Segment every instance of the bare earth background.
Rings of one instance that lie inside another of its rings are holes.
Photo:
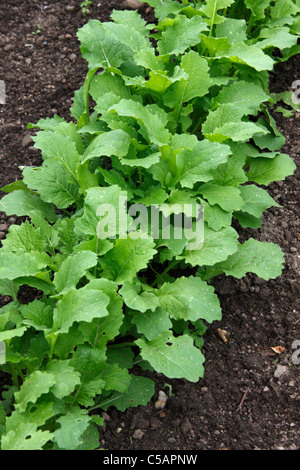
[[[260,240],[278,243],[285,253],[286,264],[282,277],[266,282],[251,274],[241,280],[222,277],[213,281],[223,307],[223,320],[213,324],[206,333],[203,351],[206,358],[205,377],[195,385],[183,380],[169,380],[158,374],[151,374],[156,383],[156,394],[149,405],[121,413],[112,408],[108,410],[105,426],[100,432],[101,447],[111,450],[151,449],[156,450],[185,450],[210,449],[251,450],[300,449],[300,364],[292,364],[293,342],[300,339],[299,260],[300,227],[299,208],[299,168],[294,176],[269,186],[270,193],[281,206],[265,212],[263,229],[241,232],[242,240],[252,236]],[[112,9],[123,9],[123,1],[94,0],[88,15],[83,17],[79,0],[7,0],[0,5],[0,79],[5,81],[7,89],[7,103],[0,106],[0,187],[20,178],[19,165],[40,165],[40,154],[32,146],[26,128],[27,124],[55,114],[70,119],[69,110],[74,92],[82,85],[87,69],[81,57],[76,31],[91,18],[107,21]],[[279,92],[289,90],[294,80],[300,79],[300,61],[298,56],[277,67],[271,77],[271,91]],[[289,119],[276,115],[279,129],[287,139],[283,151],[299,163],[300,145],[298,141],[300,116]],[[159,389],[169,393],[166,383],[171,385],[173,394],[163,411],[155,410],[154,405]],[[20,222],[17,218],[0,213],[0,240],[4,238],[10,224]],[[37,292],[23,288],[19,298],[24,303],[33,300]],[[153,21],[153,10],[145,5],[139,10],[145,19]],[[226,345],[217,334],[217,327],[229,331],[229,341]],[[285,347],[283,354],[273,356],[269,347]],[[0,377],[0,387],[9,380],[3,373]],[[11,299],[0,297],[0,307]]]

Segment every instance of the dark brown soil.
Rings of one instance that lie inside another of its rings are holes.
[[[154,406],[157,394],[148,406],[131,409],[124,413],[108,409],[109,420],[100,434],[101,445],[108,450],[180,450],[214,449],[247,450],[300,449],[299,415],[300,395],[300,365],[292,361],[292,343],[300,339],[299,258],[300,224],[299,213],[299,169],[294,175],[269,187],[271,194],[282,207],[266,211],[263,228],[245,233],[260,240],[278,243],[285,253],[286,265],[282,277],[266,282],[250,275],[240,280],[222,277],[214,281],[223,309],[223,320],[213,324],[206,333],[203,351],[206,358],[205,377],[195,385],[182,380],[169,380],[160,375],[154,375],[157,389],[168,393],[166,382],[171,385],[173,394],[163,411],[157,411]],[[83,82],[87,66],[81,58],[76,32],[90,17],[106,21],[113,8],[122,9],[122,1],[95,0],[90,8],[90,15],[82,16],[79,0],[7,0],[0,5],[0,79],[5,81],[7,89],[7,103],[0,106],[0,187],[21,178],[20,165],[40,165],[40,156],[32,146],[24,147],[27,123],[56,114],[70,119],[69,110],[74,92]],[[271,90],[277,92],[286,91],[300,75],[299,55],[277,67],[271,78]],[[300,116],[287,119],[277,115],[279,130],[286,136],[286,144],[283,150],[297,162],[300,152],[298,139]],[[0,214],[1,233],[17,219]],[[229,332],[229,341],[226,345],[217,333],[217,327]],[[283,354],[271,355],[270,347],[285,347]],[[273,376],[278,366],[287,366],[280,379]],[[146,5],[141,11],[146,19],[152,19],[152,12]],[[24,301],[34,294],[25,290],[23,294]],[[11,299],[1,297],[0,306]],[[42,32],[35,35],[38,24]]]

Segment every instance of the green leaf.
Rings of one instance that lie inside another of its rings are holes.
[[[113,282],[103,278],[98,281],[102,291],[110,298],[110,302],[107,308],[108,312],[107,316],[100,319],[95,319],[91,322],[80,322],[79,329],[82,333],[86,341],[94,347],[100,349],[104,348],[107,342],[115,338],[119,333],[119,331],[124,319],[123,308],[123,302],[121,297],[116,293],[118,286]]]
[[[13,298],[17,298],[16,297],[19,287],[16,283],[8,279],[0,279],[0,295],[5,296],[9,296]]]
[[[271,2],[271,0],[245,0],[245,4],[247,8],[251,10],[252,13],[256,20],[261,20],[265,18],[265,11],[269,6]]]
[[[66,122],[64,118],[62,118],[55,114],[52,118],[48,117],[44,119],[40,119],[36,124],[29,123],[27,126],[27,129],[36,128],[47,131],[54,131],[57,126],[61,124]]]
[[[113,248],[101,258],[100,262],[103,269],[103,276],[114,281],[118,284],[122,284],[126,281],[131,281],[141,269],[146,268],[149,261],[152,259],[156,252],[154,248],[155,244],[151,239],[147,239],[139,238],[135,239],[127,237],[129,238],[117,240]]]
[[[101,371],[105,362],[105,349],[98,350],[86,344],[82,345],[79,345],[70,362],[71,366],[80,373],[82,382],[87,382],[94,379],[99,378],[100,371]]]
[[[106,156],[107,157],[114,155],[118,157],[124,157],[127,155],[130,143],[130,137],[123,130],[118,129],[113,131],[108,132],[98,135],[89,145],[86,150],[84,154],[82,163],[84,163],[88,160],[94,157]]]
[[[147,36],[149,32],[149,26],[136,10],[131,11],[129,10],[113,10],[111,17],[115,24],[121,24],[125,25],[129,27],[133,30],[139,32],[143,36]]]
[[[202,131],[205,137],[211,141],[221,142],[230,139],[233,141],[241,141],[243,142],[249,140],[254,135],[258,133],[266,134],[267,132],[263,127],[252,122],[246,121],[241,121],[242,116],[247,113],[247,107],[240,107],[230,103],[225,103],[215,110],[210,110],[207,118],[202,127]]]
[[[1,449],[4,450],[27,450],[25,451],[31,450],[35,451],[38,450],[42,450],[43,446],[50,440],[52,440],[53,435],[49,431],[45,431],[37,430],[37,425],[30,423],[24,423],[18,427],[14,430],[9,431],[6,435],[2,436],[1,443]]]
[[[23,317],[23,324],[25,325],[34,327],[37,331],[51,329],[52,325],[53,310],[51,305],[47,305],[45,302],[35,299],[34,301],[24,305],[20,305],[20,311]]]
[[[178,153],[176,161],[177,167],[177,174],[174,182],[174,186],[179,182],[182,187],[193,188],[193,185],[198,182],[206,182],[212,179],[214,174],[213,171],[219,164],[226,162],[231,151],[229,146],[220,144],[216,142],[211,142],[205,139],[196,143],[192,150],[183,149]]]
[[[261,242],[251,238],[244,243],[240,245],[236,253],[232,255],[225,261],[217,264],[211,268],[208,268],[204,278],[209,279],[222,273],[239,278],[239,279],[245,276],[249,272],[255,273],[257,276],[267,280],[275,278],[281,275],[284,261],[284,256],[279,246],[273,243]]]
[[[167,17],[171,15],[177,15],[184,7],[184,5],[179,3],[179,2],[172,0],[150,0],[146,2],[155,9],[155,15],[159,20],[163,20]]]
[[[28,375],[21,386],[19,391],[15,393],[15,397],[16,403],[15,408],[22,412],[25,411],[29,403],[36,403],[37,399],[44,394],[48,393],[51,388],[55,384],[55,380],[54,376],[50,372],[37,370]]]
[[[240,194],[240,189],[232,186],[224,186],[217,184],[213,182],[209,182],[203,185],[198,189],[206,200],[212,205],[218,204],[225,212],[230,212],[241,209],[244,202]]]
[[[168,56],[160,56],[155,55],[155,50],[153,49],[147,49],[145,50],[141,50],[135,54],[135,60],[137,64],[151,71],[164,72],[166,72],[166,64],[168,61]],[[165,77],[168,78],[170,77]]]
[[[243,42],[240,42],[233,45],[228,51],[221,53],[220,57],[228,57],[231,62],[239,64],[244,64],[248,65],[258,71],[268,70],[271,71],[274,65],[274,61],[271,57],[267,55],[260,49],[258,44],[254,45],[247,45]]]
[[[221,185],[238,186],[243,183],[247,182],[248,179],[244,170],[244,168],[246,161],[246,155],[236,154],[233,151],[234,155],[229,158],[228,162],[219,165],[215,171],[215,182]]]
[[[120,368],[127,369],[131,369],[133,366],[135,355],[131,348],[132,347],[120,347],[116,348],[108,346],[106,353],[108,363],[114,364],[115,362]]]
[[[73,392],[75,388],[80,382],[80,374],[74,370],[74,368],[70,366],[70,360],[53,360],[48,362],[46,366],[46,371],[52,374],[55,380],[55,384],[51,387],[50,391],[58,398],[61,399],[67,396]]]
[[[192,382],[196,382],[203,376],[204,370],[203,366],[204,358],[202,354],[198,348],[194,347],[192,338],[186,334],[175,338],[170,330],[163,333],[150,342],[139,338],[135,343],[140,347],[141,355],[144,360],[149,362],[152,367],[159,373],[161,373],[170,378],[184,378]]]
[[[195,16],[190,19],[185,16],[179,16],[173,20],[172,27],[167,28],[162,34],[162,36],[157,45],[158,50],[161,55],[169,54],[170,55],[176,55],[183,54],[187,49],[200,43],[200,33],[208,29],[206,24],[205,24],[200,16]]]
[[[229,226],[222,228],[217,232],[211,229],[207,226],[204,227],[204,242],[202,247],[197,250],[186,250],[183,255],[176,257],[179,259],[184,259],[186,263],[188,263],[194,266],[212,265],[216,263],[227,259],[229,255],[232,255],[238,248],[238,236],[235,230]]]
[[[13,280],[25,276],[33,276],[37,275],[40,271],[48,265],[50,259],[45,253],[33,252],[29,253],[21,251],[16,252],[16,253],[0,251],[0,279],[6,279]]]
[[[81,438],[82,440],[82,444],[80,444],[76,449],[80,451],[85,450],[95,450],[100,447],[99,437],[99,433],[98,429],[96,425],[101,426],[103,425],[104,421],[100,416],[93,415],[91,418],[92,421],[87,428],[83,433]]]
[[[161,110],[160,115],[156,114],[153,108],[147,106],[143,106],[142,104],[132,100],[123,100],[109,108],[109,113],[114,112],[121,116],[133,117],[146,131],[149,142],[161,146],[167,143],[171,136],[168,130],[166,129],[165,124],[162,120],[162,116],[165,122],[167,118],[167,116],[163,110],[159,108]]]
[[[245,186],[241,186],[240,189],[241,195],[244,201],[244,205],[239,209],[243,212],[246,212],[259,219],[265,210],[272,206],[277,207],[281,207],[267,192],[267,191],[254,185],[247,185]]]
[[[154,382],[148,378],[131,375],[131,380],[130,385],[126,392],[116,392],[107,398],[103,398],[99,404],[99,408],[106,410],[112,406],[116,407],[118,410],[122,412],[131,407],[143,406],[147,405],[155,393]]]
[[[219,23],[216,27],[216,36],[220,38],[226,38],[230,44],[234,44],[239,42],[246,41],[247,37],[247,22],[243,19],[226,18],[222,23]],[[214,39],[213,37],[209,39]],[[222,48],[225,49],[227,48]]]
[[[34,138],[36,148],[40,149],[45,156],[54,160],[63,166],[70,176],[73,184],[78,182],[77,175],[77,170],[81,160],[81,156],[78,152],[75,142],[68,136],[63,135],[56,132],[52,132],[40,131]]]
[[[191,277],[185,277],[177,278],[175,282],[171,283],[166,283],[156,292],[159,299],[162,309],[168,312],[169,316],[177,320],[183,319],[184,320],[196,321],[201,318],[204,319],[210,323],[215,320],[220,320],[221,316],[221,311],[218,298],[215,294],[213,287],[208,285],[199,278],[190,276]]]
[[[141,33],[141,32],[135,29],[129,24],[125,24],[120,22],[116,23],[111,22],[107,22],[103,24],[105,31],[118,41],[123,45],[127,46],[133,52],[137,52],[140,50],[146,49],[151,47],[150,40],[146,36],[145,32]]]
[[[279,32],[275,33],[269,37],[266,38],[261,41],[258,41],[257,46],[258,44],[261,49],[272,48],[270,47],[277,48],[278,48],[282,50],[287,48],[291,48],[297,44],[297,36],[293,35],[286,31],[277,31]]]
[[[130,49],[126,46],[120,43],[116,38],[112,37],[110,33],[100,21],[96,20],[91,20],[81,28],[77,33],[77,35],[81,43],[81,48],[82,56],[89,62],[89,69],[93,69],[97,67],[105,68],[109,67],[118,68],[126,59],[130,57]]]
[[[8,215],[27,216],[29,215],[31,211],[40,211],[49,222],[53,223],[56,219],[54,208],[52,205],[45,202],[40,198],[26,191],[21,190],[17,190],[3,197],[0,202],[0,210]]]
[[[293,15],[298,14],[300,10],[299,5],[295,5],[295,2],[291,0],[278,0],[271,9],[271,18],[274,19],[284,17],[287,15]]]
[[[78,185],[73,182],[70,182],[70,176],[67,170],[61,164],[54,160],[47,159],[47,161],[43,163],[43,167],[34,168],[26,167],[23,171],[24,180],[28,187],[37,190],[43,200],[46,202],[54,204],[58,208],[62,209],[66,208],[75,203],[78,203],[79,197]]]
[[[245,81],[235,81],[232,85],[223,88],[216,98],[216,101],[219,105],[228,104],[234,105],[235,109],[237,107],[241,108],[243,115],[252,114],[257,114],[257,111],[261,103],[268,100],[269,96],[264,92],[262,88],[254,83],[245,82]]]
[[[120,227],[119,222],[122,214],[125,209],[125,204],[127,200],[127,195],[126,191],[121,190],[119,186],[114,185],[109,187],[94,187],[87,190],[84,205],[84,212],[82,216],[75,220],[75,231],[82,234],[96,236],[101,239],[110,237],[115,238],[124,228],[123,226]],[[127,224],[130,219],[125,215],[125,229],[127,229]],[[102,227],[101,233],[98,229]],[[99,240],[99,248],[101,242]],[[100,227],[100,221],[102,224]]]
[[[92,97],[96,103],[107,94],[114,96],[120,99],[130,99],[131,95],[130,88],[125,85],[124,81],[121,77],[117,75],[113,75],[107,71],[106,71],[94,76],[91,82],[90,87],[90,93]],[[105,113],[108,109],[104,109]]]
[[[6,239],[2,241],[3,251],[10,252],[22,251],[30,253],[31,251],[44,252],[46,251],[46,243],[39,229],[37,229],[26,220],[23,224],[19,225],[14,225],[10,226]]]
[[[232,217],[232,213],[224,211],[219,205],[212,206],[205,201],[201,201],[204,207],[204,219],[208,226],[212,229],[217,232],[222,228],[231,225]]]
[[[296,170],[296,166],[293,160],[288,155],[284,154],[279,154],[272,159],[266,158],[259,158],[251,159],[250,164],[250,168],[247,174],[248,180],[260,184],[264,185],[268,185],[274,181],[284,180],[288,176],[293,174]]]
[[[22,413],[18,410],[14,410],[12,414],[6,419],[6,431],[8,432],[24,425],[29,424],[33,424],[37,427],[43,426],[47,420],[53,417],[54,413],[53,407],[54,403],[47,395],[45,395],[38,399],[36,403],[29,407],[26,411]]]
[[[65,359],[69,357],[70,353],[73,353],[75,349],[77,349],[78,345],[84,343],[84,339],[82,334],[79,330],[79,326],[75,323],[69,330],[68,333],[64,333],[59,335],[55,344],[55,355],[60,359]]]
[[[54,432],[55,440],[56,443],[61,450],[75,450],[84,443],[83,438],[83,434],[87,429],[90,423],[91,418],[88,415],[86,411],[76,407],[73,407],[67,414],[57,419],[57,421],[61,427]]]
[[[225,19],[225,17],[223,16],[218,15],[217,13],[220,9],[224,9],[228,7],[233,3],[234,3],[234,0],[206,0],[206,4],[202,6],[201,10],[209,19],[208,23],[211,27],[212,25],[222,23]]]
[[[59,271],[54,275],[54,282],[56,289],[60,294],[64,294],[68,292],[72,287],[76,286],[80,279],[85,275],[86,271],[97,264],[97,255],[90,251],[82,251],[71,256],[66,259],[62,264]]]
[[[256,229],[257,228],[261,228],[263,224],[263,222],[261,218],[257,218],[246,212],[238,211],[233,214],[235,219],[237,219],[242,228],[252,228]]]
[[[90,380],[87,382],[81,384],[76,392],[76,397],[75,402],[80,405],[86,407],[90,407],[94,405],[94,400],[97,395],[101,394],[102,390],[105,389],[105,381],[101,378],[97,378],[99,379]],[[73,398],[70,399],[73,401]]]
[[[132,312],[132,323],[136,325],[138,332],[146,337],[146,339],[150,341],[154,339],[163,332],[167,331],[172,327],[172,323],[167,312],[162,309],[163,308],[158,307],[155,311],[148,310],[143,312],[141,310],[137,312]]]
[[[159,163],[160,159],[160,155],[159,151],[149,155],[145,157],[139,158],[123,158],[121,161],[123,165],[127,165],[131,167],[138,167],[145,168],[147,169],[156,164]]]
[[[37,211],[30,211],[29,216],[31,221],[38,230],[45,241],[49,250],[53,253],[55,253],[55,249],[59,242],[59,238],[58,233],[54,227],[54,226],[50,225],[45,218],[41,212]]]
[[[27,329],[26,327],[21,327],[17,328],[0,332],[0,341],[10,340],[10,339],[23,336],[23,335]]]
[[[132,309],[141,312],[146,312],[146,310],[150,310],[155,311],[158,306],[159,306],[159,302],[154,292],[145,290],[143,291],[143,283],[135,283],[126,281],[123,285],[119,292],[119,293],[123,298],[127,306]]]
[[[126,392],[130,384],[130,376],[128,370],[120,368],[117,364],[108,364],[106,362],[101,370],[101,377],[105,382],[105,390],[113,390],[121,392]]]
[[[164,102],[166,106],[172,107],[176,107],[176,109],[180,109],[183,103],[191,100],[196,97],[204,96],[208,91],[213,82],[209,74],[209,68],[206,59],[200,57],[199,54],[194,51],[190,51],[183,56],[181,62],[181,67],[187,75],[187,78],[183,78],[179,81],[175,82],[167,91],[164,96]]]
[[[23,180],[18,180],[10,184],[6,185],[0,189],[2,192],[9,193],[18,190],[22,190],[26,191],[31,192],[27,187]]]
[[[101,291],[101,288],[97,289],[95,283],[91,283],[78,290],[71,288],[57,304],[55,311],[54,309],[53,323],[53,327],[52,331],[57,334],[60,333],[67,333],[74,322],[89,321],[94,320],[92,319],[104,317],[109,314],[106,308],[109,302],[109,298]]]

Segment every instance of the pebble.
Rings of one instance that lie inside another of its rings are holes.
[[[185,417],[180,427],[181,430],[184,435],[188,433],[191,433],[193,430],[192,426],[188,418],[186,417]]]
[[[123,8],[126,9],[131,9],[133,10],[142,8],[145,4],[144,2],[140,2],[139,0],[125,0],[123,3]]]
[[[9,218],[8,221],[9,224],[15,224],[17,219],[15,219],[17,218],[13,216]]]
[[[274,373],[274,377],[277,378],[279,378],[286,374],[289,370],[289,367],[287,366],[282,365],[278,364],[276,369]]]
[[[154,405],[156,409],[164,409],[166,405],[168,398],[168,397],[163,391],[159,391],[159,394],[158,399],[155,403],[155,405]]]
[[[135,439],[140,440],[142,439],[145,433],[140,429],[136,429],[134,432],[132,437]]]
[[[167,439],[167,442],[171,444],[176,444],[176,442],[177,442],[175,438],[171,437]]]
[[[110,416],[105,412],[103,412],[102,411],[101,416],[104,420],[105,421],[110,422],[111,420]]]
[[[0,230],[1,232],[6,231],[8,230],[9,226],[6,224],[0,224]]]
[[[28,149],[28,150],[32,155],[36,155],[39,154],[40,150],[39,152],[39,149],[33,146],[30,146]]]
[[[77,55],[74,53],[72,53],[69,57],[72,62],[73,62],[77,59]]]
[[[66,11],[69,12],[73,12],[75,10],[75,6],[73,5],[67,5],[66,7]]]
[[[23,148],[27,148],[31,146],[34,143],[32,138],[30,134],[27,134],[23,137],[22,142],[22,146]]]
[[[0,240],[3,240],[4,239],[6,235],[5,236],[5,232],[0,231]]]

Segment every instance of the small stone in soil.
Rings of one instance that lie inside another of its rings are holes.
[[[123,8],[126,9],[131,9],[133,10],[142,8],[144,6],[144,2],[140,2],[140,0],[125,0],[123,3]]]
[[[22,142],[22,146],[23,148],[27,148],[31,146],[34,143],[32,138],[30,134],[27,134],[23,137]]]
[[[136,429],[134,432],[132,437],[135,439],[140,440],[143,438],[144,434],[144,432],[140,429]]]
[[[6,235],[5,236],[5,232],[1,232],[0,230],[0,240],[3,240],[4,239]]]
[[[155,405],[154,405],[156,409],[164,409],[166,405],[168,398],[168,397],[163,391],[159,391],[159,394],[158,399],[155,403]]]
[[[171,444],[176,444],[176,439],[172,437],[170,438],[169,439],[168,437],[167,442]]]
[[[289,367],[287,366],[281,365],[279,364],[276,369],[274,373],[274,377],[276,378],[280,378],[284,375],[289,371]]]
[[[185,417],[182,423],[180,428],[183,434],[191,433],[193,430],[192,426],[188,418],[186,417]]]

